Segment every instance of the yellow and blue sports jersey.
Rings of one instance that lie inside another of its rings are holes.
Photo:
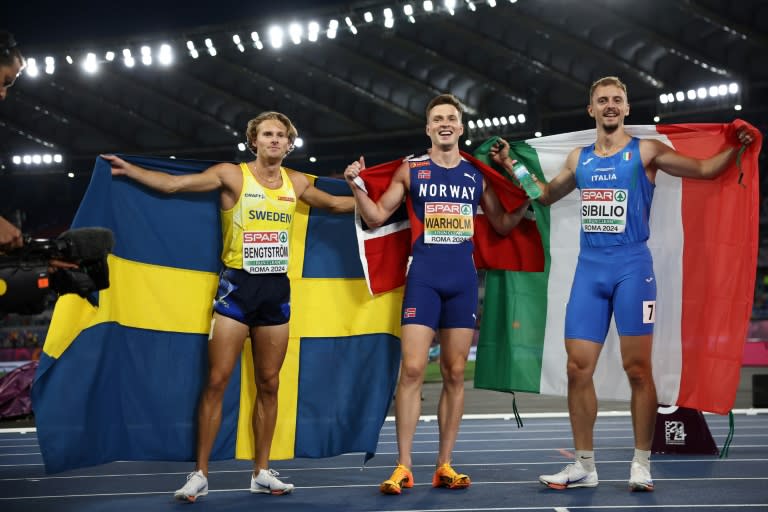
[[[650,235],[649,224],[650,211],[655,185],[648,180],[641,158],[638,138],[632,138],[628,144],[616,154],[606,157],[600,157],[595,153],[593,144],[582,149],[575,173],[576,185],[580,190],[581,200],[581,247],[603,247],[629,244],[647,241]]]
[[[243,181],[240,197],[231,209],[221,211],[221,221],[223,241],[222,261],[226,267],[245,270],[250,273],[283,273],[287,272],[292,221],[296,211],[296,195],[285,168],[281,167],[282,185],[275,190],[263,186],[256,180],[246,163],[240,163]]]

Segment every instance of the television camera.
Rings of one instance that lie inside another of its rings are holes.
[[[25,236],[23,246],[0,254],[0,313],[38,314],[44,310],[54,292],[59,295],[75,293],[95,304],[94,292],[108,288],[109,284],[107,257],[114,245],[113,233],[108,229],[102,228],[79,228],[66,231],[54,239],[36,239]],[[76,265],[75,269],[66,267],[55,262],[62,262]]]

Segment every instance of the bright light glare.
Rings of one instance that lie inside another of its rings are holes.
[[[98,71],[98,64],[94,53],[88,53],[82,65],[84,70],[88,73],[92,74]]]
[[[283,43],[283,31],[281,27],[275,26],[270,27],[268,32],[269,36],[270,43],[272,47],[277,49],[282,47]]]
[[[173,57],[172,53],[171,46],[167,44],[162,44],[159,51],[158,60],[160,64],[166,66],[170,65],[173,61]]]
[[[298,148],[301,148],[304,144],[304,142],[302,138],[301,137],[297,137],[294,141],[294,146]]]
[[[289,34],[291,39],[294,44],[300,44],[302,35],[303,35],[303,30],[302,26],[297,23],[291,23],[289,26]]]

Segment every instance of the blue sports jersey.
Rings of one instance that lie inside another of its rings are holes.
[[[475,328],[478,303],[478,279],[472,256],[473,246],[474,221],[483,190],[483,175],[471,164],[463,159],[456,167],[449,169],[439,166],[426,155],[409,160],[410,188],[407,199],[408,212],[411,223],[412,241],[411,259],[408,271],[402,313],[402,324],[415,324],[424,325],[436,330],[442,328]]]
[[[580,153],[579,162],[575,172],[576,186],[580,189],[582,202],[581,215],[582,219],[581,240],[581,247],[604,247],[644,242],[649,238],[649,222],[650,210],[655,185],[649,181],[642,163],[639,147],[639,139],[633,137],[621,151],[609,157],[601,157],[596,154],[594,144],[583,148]]]
[[[472,164],[463,159],[456,168],[447,169],[434,163],[427,155],[409,159],[410,188],[407,200],[408,211],[412,233],[412,256],[423,253],[425,248],[439,246],[441,256],[458,255],[471,255],[473,250],[472,235],[474,231],[474,220],[483,190],[483,176]]]

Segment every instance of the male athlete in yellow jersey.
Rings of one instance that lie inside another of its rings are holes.
[[[249,148],[256,156],[255,160],[241,164],[219,163],[198,174],[175,175],[144,169],[112,155],[101,155],[112,165],[112,175],[127,176],[153,189],[167,193],[220,191],[223,244],[222,260],[224,264],[215,301],[208,351],[209,371],[207,382],[201,394],[198,411],[197,460],[195,471],[188,475],[186,484],[175,493],[176,499],[192,502],[208,493],[208,461],[221,421],[223,395],[246,339],[250,334],[257,392],[253,421],[256,454],[250,488],[252,493],[288,494],[295,486],[280,481],[268,466],[270,449],[276,424],[279,375],[286,353],[290,312],[290,286],[287,275],[290,233],[297,197],[312,206],[340,213],[354,211],[353,197],[336,197],[315,188],[305,175],[282,167],[283,158],[292,150],[297,131],[287,116],[276,112],[265,112],[249,121],[246,132]]]

